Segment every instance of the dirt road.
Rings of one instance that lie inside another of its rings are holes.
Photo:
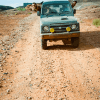
[[[6,59],[7,62],[3,68],[3,71],[0,72],[4,74],[1,82],[2,86],[0,88],[0,100],[100,100],[100,29],[99,29],[92,25],[90,25],[92,20],[82,20],[82,23],[80,23],[81,27],[81,32],[80,43],[79,48],[73,49],[72,47],[63,45],[62,41],[54,42],[48,42],[48,46],[49,46],[47,50],[42,50],[41,47],[40,26],[40,18],[35,16],[34,19],[30,25],[30,29],[23,33],[23,37],[17,42],[15,46],[11,51],[11,55],[8,55]]]

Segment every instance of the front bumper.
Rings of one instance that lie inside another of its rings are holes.
[[[44,39],[61,39],[75,37],[79,37],[80,35],[80,31],[75,31],[77,32],[69,32],[55,33],[41,33],[41,38]]]

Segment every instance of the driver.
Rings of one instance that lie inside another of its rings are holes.
[[[48,14],[50,13],[50,6],[46,6],[45,9],[45,13]]]

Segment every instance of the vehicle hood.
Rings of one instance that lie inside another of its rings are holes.
[[[58,24],[57,23],[61,24],[59,23],[65,23],[70,24],[77,23],[77,19],[73,16],[62,16],[64,17],[60,16],[62,17],[58,16],[59,17],[55,16],[57,17],[49,17],[41,18],[41,22],[40,20],[41,25],[49,25],[54,23]]]

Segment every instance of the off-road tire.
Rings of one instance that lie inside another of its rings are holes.
[[[41,39],[41,46],[43,50],[44,48],[44,51],[47,47],[47,40],[45,39]]]
[[[72,37],[71,39],[71,43],[73,48],[77,48],[79,45],[79,37]]]

